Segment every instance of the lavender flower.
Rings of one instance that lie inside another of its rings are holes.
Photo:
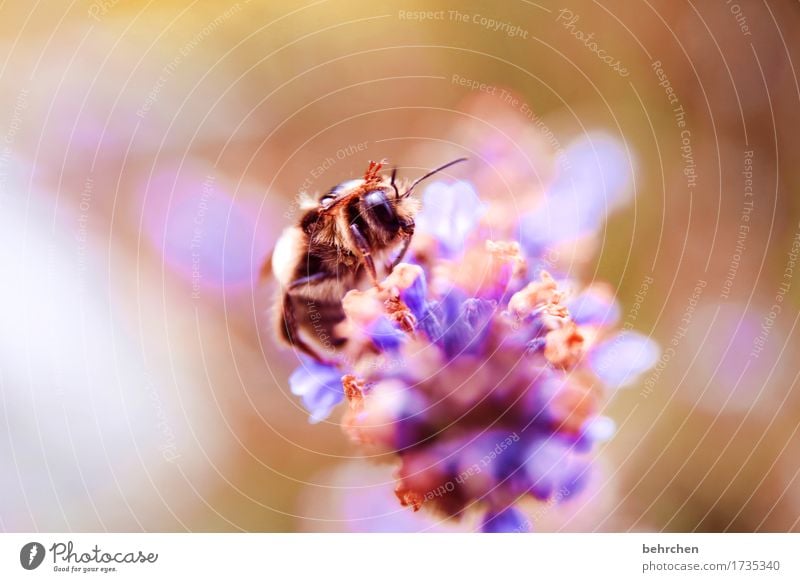
[[[301,397],[304,405],[310,413],[310,421],[315,424],[328,417],[333,407],[340,403],[344,396],[341,383],[341,373],[335,368],[331,366],[320,364],[308,358],[304,358],[303,365],[294,371],[289,380],[292,393]]]
[[[564,239],[560,236],[516,242],[512,234],[531,217],[518,221],[507,211],[505,232],[497,232],[498,212],[493,212],[491,232],[482,221],[488,210],[467,182],[432,184],[436,199],[426,196],[409,262],[398,265],[376,288],[349,291],[342,303],[347,317],[340,332],[349,339],[339,367],[307,364],[291,377],[292,392],[302,395],[314,421],[321,420],[344,395],[348,403],[343,422],[344,430],[354,441],[376,453],[390,453],[396,457],[396,494],[401,504],[418,510],[424,507],[456,519],[475,509],[484,512],[480,527],[486,532],[529,531],[533,524],[517,506],[520,501],[572,498],[588,483],[593,445],[612,436],[615,424],[600,414],[606,386],[617,387],[629,384],[654,363],[658,350],[649,339],[630,331],[615,335],[610,329],[620,315],[610,289],[598,284],[577,293],[577,284],[553,268],[543,269],[547,247]],[[571,238],[597,225],[580,213],[565,231]],[[586,169],[576,165],[581,177]]]

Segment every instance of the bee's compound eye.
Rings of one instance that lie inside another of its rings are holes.
[[[364,204],[375,217],[379,221],[385,225],[395,225],[397,222],[396,214],[387,197],[387,193],[383,190],[373,190],[364,195]]]

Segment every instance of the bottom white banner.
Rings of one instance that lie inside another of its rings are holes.
[[[349,582],[417,579],[470,580],[541,580],[553,576],[560,580],[576,580],[580,576],[619,580],[800,580],[800,535],[794,534],[322,534],[30,534],[0,535],[0,580],[183,580],[197,577],[202,579],[257,580],[345,580]]]

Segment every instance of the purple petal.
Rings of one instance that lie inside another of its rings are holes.
[[[459,317],[464,296],[460,291],[452,290],[437,304],[436,315],[442,326],[441,333],[438,337],[432,338],[444,351],[448,358],[452,358],[462,353],[472,337],[468,325],[463,321]]]
[[[656,343],[646,336],[631,331],[623,331],[605,342],[593,348],[590,353],[589,359],[590,365],[597,376],[612,388],[620,388],[634,383],[639,375],[651,368],[658,360],[660,351]]]
[[[582,432],[592,443],[608,441],[613,436],[616,431],[616,423],[609,417],[601,416],[593,419],[586,422],[583,427]]]
[[[549,499],[560,491],[572,495],[581,487],[586,471],[586,464],[575,455],[569,445],[556,437],[550,436],[534,440],[531,445],[525,468],[532,482],[531,493],[538,498],[544,500]]]
[[[522,217],[520,224],[520,231],[519,235],[521,243],[529,255],[535,256],[541,254],[544,249],[561,242],[575,239],[589,231],[596,229],[601,224],[598,214],[582,210],[577,204],[573,205],[558,201],[546,200],[536,210]]]
[[[427,286],[424,272],[421,272],[419,277],[415,279],[412,285],[400,292],[400,298],[409,308],[417,319],[421,320],[425,317],[427,308],[426,306],[427,300]]]
[[[144,190],[143,223],[147,236],[172,270],[193,283],[193,287],[242,289],[250,286],[257,277],[261,257],[265,255],[273,237],[268,231],[275,232],[275,220],[260,220],[268,227],[266,232],[259,224],[257,213],[248,203],[230,194],[224,185],[202,175],[198,169],[189,168],[184,171],[168,170],[157,173]]]
[[[608,212],[624,202],[632,181],[633,164],[623,144],[608,135],[596,134],[586,136],[570,144],[565,151],[567,167],[554,183],[548,193],[549,197],[572,202],[578,206],[600,214],[603,220]]]
[[[431,304],[429,319],[439,325],[422,327],[432,340],[441,347],[448,358],[453,358],[466,353],[474,353],[480,350],[488,327],[489,318],[495,310],[494,304],[489,301],[473,298],[467,298],[460,290],[452,289],[442,300]]]
[[[383,351],[396,351],[408,339],[404,332],[390,322],[389,319],[382,315],[372,324],[369,333],[370,337],[377,348]]]
[[[303,364],[293,372],[289,379],[291,392],[301,398],[305,407],[310,413],[309,422],[317,423],[327,418],[333,408],[343,399],[344,395],[341,380],[341,373],[334,367],[321,364],[311,360],[305,360]]]
[[[425,233],[435,237],[446,251],[452,254],[457,254],[462,251],[466,237],[475,230],[480,219],[486,211],[486,205],[481,202],[474,188],[469,182],[462,181],[451,183],[435,182],[428,186],[424,194],[422,211],[417,215],[416,222],[417,232]]]
[[[570,312],[572,318],[578,325],[613,325],[619,319],[620,309],[616,301],[609,295],[603,294],[595,290],[590,289],[568,302],[567,306]]]
[[[531,523],[523,513],[513,507],[509,507],[498,512],[492,511],[487,511],[482,520],[481,531],[485,533],[526,533],[531,531]]]

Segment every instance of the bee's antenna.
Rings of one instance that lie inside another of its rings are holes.
[[[459,158],[443,165],[430,171],[421,177],[415,180],[404,193],[402,196],[404,198],[410,195],[416,185],[435,174],[444,170],[458,163],[462,162],[467,161],[467,158]]]
[[[396,200],[400,198],[400,194],[395,182],[397,172],[397,168],[395,167],[394,167],[391,174],[391,181],[390,183],[395,192],[396,196]]]

